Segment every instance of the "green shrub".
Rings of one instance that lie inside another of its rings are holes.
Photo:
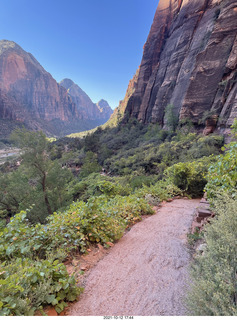
[[[84,252],[89,243],[97,242],[101,242],[102,244],[106,244],[106,242],[113,242],[121,237],[125,229],[125,222],[119,217],[109,216],[103,207],[107,199],[103,197],[91,197],[87,203],[81,202],[76,202],[71,205],[67,211],[60,213],[56,213],[48,219],[50,221],[47,225],[47,234],[50,239],[50,249],[56,248],[60,246],[68,250],[68,251],[77,248],[82,252]]]
[[[51,252],[60,258],[74,250],[78,250],[84,253],[86,248],[90,243],[99,242],[103,244],[117,240],[122,236],[127,224],[135,220],[143,214],[151,214],[153,212],[148,204],[144,199],[133,196],[122,197],[118,195],[110,199],[106,196],[92,197],[85,203],[81,201],[73,203],[66,211],[55,213],[48,218],[48,222],[45,226],[40,224],[34,225],[30,225],[26,218],[27,214],[23,211],[12,218],[10,223],[0,232],[0,258],[2,261],[17,258],[46,259]]]
[[[82,289],[76,286],[76,282],[74,276],[69,276],[65,266],[57,261],[48,260],[34,261],[27,258],[25,259],[19,258],[7,264],[5,263],[1,265],[0,282],[0,316],[17,315],[15,316],[28,315],[34,315],[35,311],[46,305],[54,305],[57,312],[61,312],[67,305],[65,301],[74,301],[82,291]]]
[[[97,159],[97,155],[94,153],[90,151],[89,150],[86,154],[84,161],[79,174],[81,178],[82,178],[89,176],[91,173],[96,172],[100,172],[102,168],[98,163]]]
[[[220,190],[223,192],[226,191],[232,194],[232,197],[237,197],[237,143],[233,142],[227,146],[227,149],[224,155],[218,156],[217,160],[209,169],[207,177],[208,182],[205,188],[207,192],[208,198],[214,198],[217,191]]]
[[[71,187],[74,200],[80,199],[81,200],[86,201],[92,196],[96,196],[105,195],[109,196],[120,195],[125,196],[130,194],[131,190],[128,184],[129,180],[121,182],[121,178],[117,177],[113,177],[103,176],[97,173],[92,173],[86,178],[78,182],[73,184]]]
[[[22,257],[33,258],[37,254],[42,242],[44,241],[45,233],[43,225],[39,224],[35,226],[31,226],[26,218],[28,212],[22,211],[18,214],[16,214],[6,226],[5,228],[1,229],[0,234],[0,260],[3,261]]]
[[[184,192],[193,197],[198,197],[202,195],[205,186],[207,181],[205,177],[208,170],[210,163],[214,160],[213,156],[208,158],[204,158],[200,160],[195,162],[177,163],[165,170],[165,177],[170,180],[170,181]]]
[[[237,263],[236,259],[237,255],[237,200],[232,199],[230,195],[224,194],[218,195],[214,202],[214,209],[217,215],[213,220],[211,224],[205,227],[204,238],[207,246],[203,254],[198,256],[195,260],[192,267],[192,283],[187,303],[191,314],[197,316],[230,316],[237,315],[237,280],[236,275],[237,267]]]
[[[166,200],[175,196],[182,195],[182,191],[175,185],[171,182],[167,180],[161,180],[149,187],[147,186],[143,186],[143,188],[138,190],[137,190],[136,194],[141,197],[142,196],[146,198],[148,194],[149,195],[149,199],[153,199],[154,204],[157,203],[157,204],[161,201],[162,201]]]
[[[150,206],[144,198],[140,197],[135,194],[136,195],[131,195],[126,197],[118,196],[118,195],[106,202],[105,203],[103,207],[109,216],[114,217],[121,217],[126,223],[126,225],[130,225],[140,220],[142,215],[146,215],[153,214],[154,212]]]

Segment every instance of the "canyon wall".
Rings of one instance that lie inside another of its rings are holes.
[[[144,48],[143,56],[140,67],[135,91],[128,101],[125,113],[130,117],[134,117],[145,123],[159,123],[165,126],[165,109],[167,105],[171,104],[175,113],[182,119],[191,119],[194,124],[198,125],[204,114],[214,117],[218,127],[228,128],[237,116],[237,0],[160,0],[148,38]]]
[[[36,130],[43,130],[47,135],[62,136],[66,134],[88,130],[104,123],[108,120],[112,111],[109,106],[102,108],[93,103],[87,95],[78,86],[68,79],[72,87],[66,88],[56,82],[56,81],[40,64],[31,54],[26,52],[18,45],[11,41],[1,39],[0,44],[0,137],[8,136],[12,128],[24,125],[27,129]]]
[[[102,99],[97,104],[93,103],[89,96],[76,84],[70,79],[63,79],[59,84],[66,89],[68,94],[71,98],[74,103],[75,103],[78,114],[83,118],[81,119],[93,120],[97,120],[101,119],[105,121],[104,122],[108,120],[113,111],[109,105],[108,102]]]

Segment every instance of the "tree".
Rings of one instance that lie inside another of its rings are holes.
[[[178,116],[175,114],[174,109],[174,105],[170,104],[165,108],[165,121],[168,127],[168,128],[171,132],[175,132],[176,128],[177,128],[179,120]]]
[[[29,197],[31,192],[27,177],[21,167],[17,170],[6,174],[0,174],[0,218],[9,218],[13,216],[25,207],[23,205],[28,203]]]
[[[86,177],[90,174],[94,172],[100,172],[102,168],[101,167],[98,163],[97,159],[97,155],[94,153],[90,151],[88,151],[84,160],[83,166],[81,167],[80,176],[82,178]]]
[[[31,220],[34,221],[44,222],[46,217],[54,212],[54,211],[63,206],[70,200],[70,196],[67,191],[67,186],[73,177],[70,171],[66,168],[62,168],[62,167],[57,160],[52,161],[50,157],[49,148],[49,143],[45,135],[41,132],[33,132],[17,129],[19,130],[14,131],[11,138],[24,152],[22,156],[23,160],[21,165],[24,169],[28,184],[31,188],[30,196],[27,202],[28,206],[34,205],[29,214]]]

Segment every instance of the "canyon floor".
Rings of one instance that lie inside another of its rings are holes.
[[[190,230],[195,208],[199,205],[199,200],[193,200],[177,199],[158,208],[156,214],[147,218],[133,226],[130,231],[125,234],[122,239],[111,248],[108,252],[90,271],[85,281],[85,290],[78,302],[72,305],[66,314],[72,316],[160,316],[183,316],[187,314],[183,300],[187,291],[188,281],[189,281],[188,270],[191,258],[187,242],[187,234]]]
[[[14,158],[18,157],[20,153],[21,150],[17,148],[7,148],[3,149],[0,149],[0,165],[7,161],[12,160]]]

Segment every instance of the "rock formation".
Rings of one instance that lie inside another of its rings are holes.
[[[87,94],[76,84],[71,80],[69,79],[63,79],[59,84],[66,89],[73,102],[75,103],[78,114],[80,114],[82,118],[83,119],[96,120],[103,119],[104,122],[108,120],[113,111],[112,110],[111,108],[105,100],[101,100],[98,104],[93,103]]]
[[[100,111],[101,117],[106,118],[108,120],[112,114],[113,112],[113,111],[107,101],[103,99],[101,99],[96,105]]]
[[[171,103],[180,119],[190,118],[194,124],[198,125],[205,112],[207,118],[215,117],[217,126],[227,128],[232,124],[237,114],[237,0],[160,0],[148,38],[144,47],[144,51],[135,92],[131,97],[127,105],[126,112],[130,117],[134,117],[145,123],[156,123],[165,124],[165,107]]]
[[[59,85],[56,81],[39,63],[31,54],[26,52],[18,45],[12,41],[0,40],[0,122],[1,120],[0,136],[4,136],[10,133],[9,130],[1,130],[5,126],[5,122],[13,121],[16,125],[23,124],[29,129],[36,130],[42,130],[50,135],[62,135],[90,129],[107,121],[109,117],[107,109],[105,113],[98,108],[80,88],[74,84],[69,93],[63,86]],[[74,92],[78,93],[78,97],[73,95]]]
[[[0,110],[0,114],[1,118],[14,119],[12,120],[24,121],[27,119],[40,119],[48,121],[55,119],[59,119],[63,121],[68,121],[73,118],[78,118],[79,115],[71,99],[67,94],[66,90],[57,84],[50,74],[44,70],[44,69],[31,54],[26,52],[19,46],[13,42],[2,40],[0,43],[0,95],[1,99]]]
[[[136,86],[138,78],[139,70],[138,68],[135,74],[131,80],[130,79],[129,83],[124,99],[119,102],[119,106],[118,107],[114,109],[113,113],[110,118],[103,126],[104,128],[109,127],[113,127],[117,125],[120,120],[122,120],[123,117],[127,106],[127,104],[130,98],[135,91]]]

